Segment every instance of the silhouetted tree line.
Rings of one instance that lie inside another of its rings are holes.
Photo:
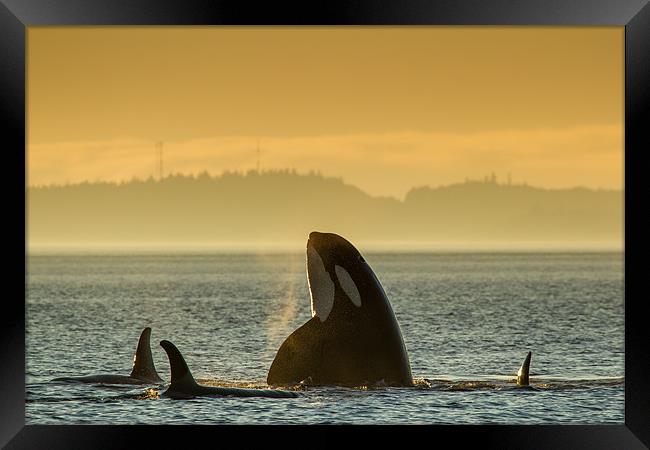
[[[265,171],[227,172],[215,177],[204,171],[196,175],[171,174],[161,179],[134,179],[122,183],[94,182],[36,187],[27,190],[28,214],[28,240],[31,244],[48,243],[93,243],[128,242],[221,243],[231,241],[265,241],[302,242],[311,230],[334,231],[356,240],[408,242],[475,241],[515,242],[520,241],[551,241],[573,243],[597,241],[621,242],[623,226],[623,193],[619,191],[585,189],[545,189],[522,185],[504,185],[491,181],[472,181],[434,188],[425,186],[411,189],[403,201],[392,198],[371,196],[340,178],[326,177],[317,172],[301,174],[291,169]]]

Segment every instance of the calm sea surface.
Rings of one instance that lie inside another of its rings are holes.
[[[364,255],[384,286],[401,327],[417,388],[374,388],[306,387],[296,399],[243,398],[207,398],[191,400],[171,400],[157,396],[165,387],[102,386],[51,382],[51,378],[106,373],[129,375],[138,338],[143,327],[152,326],[152,352],[160,377],[169,381],[169,363],[158,341],[168,338],[182,351],[195,377],[204,384],[266,387],[266,373],[283,339],[311,317],[304,254],[199,254],[31,255],[27,262],[27,424],[153,424],[374,423],[455,424],[624,423],[624,286],[622,253],[406,254],[369,253]],[[527,352],[532,350],[531,389],[519,388],[512,381]]]

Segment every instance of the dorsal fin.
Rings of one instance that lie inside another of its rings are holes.
[[[529,385],[529,372],[532,353],[529,351],[522,365],[517,373],[517,384],[523,386]]]
[[[154,364],[150,345],[151,327],[147,327],[142,331],[136,350],[133,367],[130,377],[155,382],[161,382],[163,381],[157,373]]]
[[[171,383],[168,389],[175,390],[182,388],[186,388],[197,384],[192,375],[183,357],[180,352],[174,344],[164,339],[160,344],[166,352],[170,363],[171,373]]]

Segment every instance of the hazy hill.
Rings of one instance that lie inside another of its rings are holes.
[[[441,237],[464,239],[470,237],[474,239],[531,241],[542,240],[566,242],[589,242],[622,241],[624,219],[623,212],[623,193],[619,191],[605,191],[580,188],[557,190],[549,190],[520,185],[516,186],[499,185],[494,182],[468,182],[435,189],[423,188],[412,189],[407,195],[404,205],[416,234],[423,235],[429,229],[433,230]]]
[[[227,173],[213,178],[206,173],[196,177],[177,175],[158,180],[134,180],[123,184],[94,183],[28,188],[27,193],[28,244],[32,246],[53,244],[74,245],[99,244],[180,244],[277,243],[302,246],[311,230],[338,232],[356,242],[391,242],[411,245],[457,243],[471,247],[473,243],[485,242],[505,247],[519,243],[548,242],[573,247],[593,244],[616,245],[622,242],[623,216],[623,192],[580,189],[550,190],[524,186],[500,185],[493,181],[478,182],[473,181],[437,188],[421,187],[412,189],[403,200],[373,197],[340,179],[286,171]]]

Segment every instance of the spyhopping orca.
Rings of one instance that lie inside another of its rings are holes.
[[[296,384],[305,381],[315,385],[346,385],[357,386],[381,383],[395,386],[413,386],[413,380],[407,352],[398,323],[382,286],[371,268],[357,249],[348,241],[337,234],[313,232],[309,235],[306,250],[306,269],[311,301],[312,318],[288,336],[279,349],[268,373],[267,380],[268,385]]]
[[[517,373],[517,385],[522,386],[529,386],[529,371],[532,353],[529,351],[522,365],[519,369]]]
[[[149,384],[158,384],[164,382],[157,374],[154,364],[150,347],[150,343],[151,327],[146,327],[142,332],[135,352],[133,369],[129,376],[105,374],[76,377],[65,377],[53,379],[52,381],[58,381],[88,383],[115,384],[132,384],[136,385]]]
[[[171,370],[171,383],[167,390],[161,395],[163,396],[175,399],[185,399],[200,396],[225,397],[227,396],[240,397],[256,397],[289,398],[298,397],[297,392],[275,390],[273,389],[252,389],[203,386],[198,384],[193,377],[183,357],[180,352],[173,343],[164,340],[159,343],[166,352],[169,359]]]

